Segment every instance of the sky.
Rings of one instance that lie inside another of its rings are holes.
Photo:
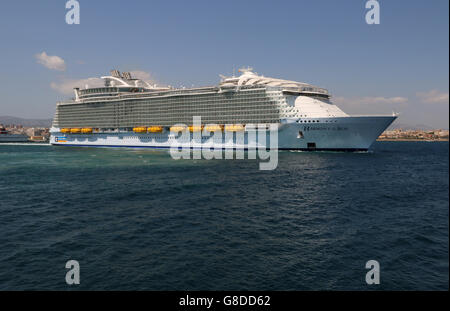
[[[327,88],[331,93],[336,104],[349,114],[385,114],[400,113],[398,124],[421,125],[449,129],[449,0],[380,0],[380,25],[366,24],[366,0],[276,0],[234,0],[222,1],[210,0],[170,1],[128,0],[80,0],[80,25],[66,23],[66,0],[44,0],[39,1],[2,1],[0,5],[0,115],[28,118],[53,118],[56,102],[72,97],[72,87],[96,83],[94,78],[109,74],[109,70],[131,71],[141,78],[163,85],[192,87],[217,84],[220,80],[219,74],[230,75],[240,67],[249,66],[265,76],[305,82]]]

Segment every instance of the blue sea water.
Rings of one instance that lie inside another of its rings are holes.
[[[377,142],[372,153],[279,152],[279,167],[273,171],[260,171],[255,160],[172,160],[166,152],[145,150],[96,148],[56,147],[41,145],[0,145],[0,290],[344,290],[447,290],[449,278],[448,234],[449,200],[449,142]],[[65,263],[71,259],[79,261],[81,269],[81,285],[69,287],[65,282]],[[365,262],[374,259],[381,265],[381,284],[368,286],[365,281]]]

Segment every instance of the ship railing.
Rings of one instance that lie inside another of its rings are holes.
[[[283,90],[296,92],[315,93],[327,95],[329,95],[328,90],[321,88],[315,87],[306,86],[302,87],[283,87]]]

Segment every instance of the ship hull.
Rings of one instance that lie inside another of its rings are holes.
[[[141,133],[119,132],[84,134],[62,134],[58,128],[52,128],[50,141],[51,145],[89,147],[116,147],[165,149],[170,148],[190,148],[194,149],[201,148],[231,149],[268,148],[284,150],[329,151],[364,151],[368,150],[381,133],[395,120],[395,116],[365,117],[318,118],[305,120],[293,119],[285,119],[273,129],[268,129],[264,131],[248,130],[242,133],[220,133],[220,135],[202,135],[198,133],[190,133],[183,139],[169,132],[157,133]]]

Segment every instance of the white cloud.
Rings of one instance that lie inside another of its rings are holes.
[[[408,98],[402,97],[356,97],[350,98],[340,97],[336,97],[332,99],[336,104],[357,105],[370,105],[385,104],[383,105],[390,104],[403,104],[408,102]]]
[[[90,88],[94,87],[100,87],[104,85],[104,83],[102,79],[98,78],[88,78],[86,79],[81,79],[77,80],[71,79],[64,79],[61,81],[57,82],[53,82],[50,84],[51,88],[57,91],[62,94],[67,95],[73,94],[73,89],[76,87],[81,88],[85,88],[87,84]]]
[[[449,103],[449,93],[440,92],[437,90],[432,90],[428,92],[420,92],[416,93],[416,96],[420,98],[424,103],[428,103],[432,104],[439,103]]]
[[[65,61],[60,57],[58,56],[53,56],[47,55],[47,54],[44,50],[44,52],[34,55],[37,60],[37,62],[49,69],[61,71],[65,71],[66,67]]]
[[[153,80],[150,73],[143,71],[139,70],[135,70],[130,72],[133,78],[141,79],[142,80],[149,81]]]

